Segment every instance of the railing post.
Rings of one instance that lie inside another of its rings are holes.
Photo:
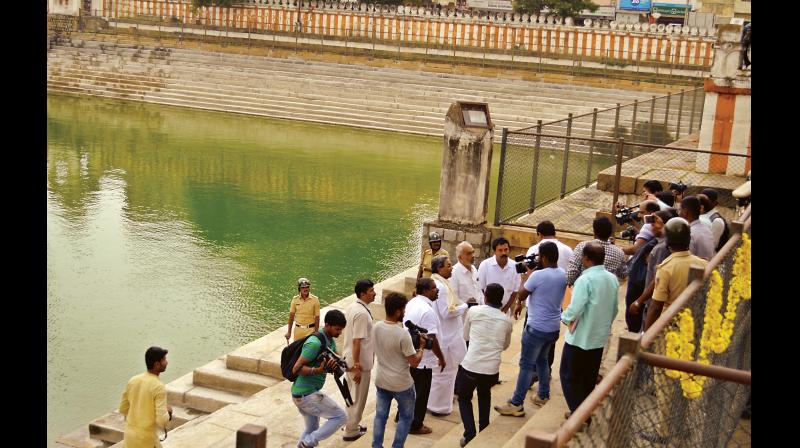
[[[652,129],[654,122],[654,112],[656,100],[656,96],[654,94],[651,99],[651,104],[650,117],[648,131],[648,141],[647,139],[648,144],[652,144]]]
[[[239,428],[236,434],[236,448],[266,448],[267,434],[267,428],[261,426],[248,423]]]
[[[588,186],[590,182],[591,178],[593,158],[593,151],[595,143],[594,140],[590,140],[589,149],[589,153],[587,161],[587,169],[586,180],[585,185]],[[594,107],[592,117],[592,125],[590,137],[591,139],[595,138],[597,119],[597,113],[598,109]]]
[[[565,146],[563,158],[562,179],[561,183],[560,198],[563,199],[565,195],[568,169],[569,155],[569,150],[571,138],[571,134],[573,115],[572,113],[569,113],[567,121],[567,129],[565,141]]]
[[[693,126],[695,117],[696,109],[697,91],[698,93],[699,88],[695,88],[693,91],[692,100],[691,113],[690,118],[689,129],[689,133],[690,135],[693,131]]]
[[[525,444],[525,448],[557,448],[557,433],[546,433],[539,430],[533,430],[526,435]]]
[[[536,130],[537,134],[535,139],[534,154],[534,158],[532,170],[532,176],[531,195],[529,213],[535,209],[536,205],[535,201],[536,197],[538,180],[538,172],[541,142],[542,124],[542,120],[537,120],[537,125]]]
[[[500,224],[500,215],[502,196],[503,183],[505,162],[506,158],[507,146],[508,128],[503,128],[501,144],[501,153],[498,177],[498,184],[496,196],[494,225],[497,226]]]
[[[621,172],[622,158],[624,147],[624,138],[618,138],[617,158],[616,162],[615,183],[613,197],[612,210],[612,214],[616,212],[616,204],[618,203],[619,193],[619,189],[621,178]]]
[[[671,93],[668,93],[667,97],[666,98],[666,106],[664,118],[665,131],[667,134],[669,130],[668,117],[670,107]]]
[[[633,109],[631,125],[631,140],[636,141],[635,135],[636,123],[638,108],[638,100],[634,101]]]
[[[676,131],[676,140],[680,138],[680,129],[682,113],[684,94],[685,93],[685,89],[681,89],[679,99],[679,108],[677,120]]]

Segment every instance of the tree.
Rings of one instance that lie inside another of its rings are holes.
[[[568,17],[576,15],[585,9],[592,11],[596,11],[598,6],[590,0],[517,0],[515,3],[515,12],[533,14],[539,14],[542,9],[546,6],[552,12],[561,17]]]

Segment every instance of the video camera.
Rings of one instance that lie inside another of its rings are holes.
[[[412,340],[413,345],[415,348],[419,347],[420,337],[420,333],[428,334],[428,330],[422,327],[416,325],[410,321],[406,321],[405,324],[408,330]],[[430,350],[433,348],[433,339],[427,339],[423,348]]]
[[[531,256],[521,255],[516,256],[514,259],[516,263],[515,268],[516,272],[520,274],[526,273],[528,269],[534,270],[543,268],[539,255],[540,254],[535,254]]]
[[[346,380],[339,380],[346,372],[348,368],[346,361],[329,347],[327,345],[324,350],[322,350],[317,358],[321,365],[331,359],[334,361],[334,366],[330,373],[334,374],[334,379],[342,395],[347,407],[351,406],[353,402]]]
[[[635,205],[630,207],[622,207],[618,209],[615,215],[615,218],[618,224],[619,225],[623,225],[634,221],[638,219],[639,205]]]
[[[670,183],[668,188],[672,191],[672,190],[676,191],[680,194],[684,194],[684,192],[688,189],[688,185],[682,183],[682,181],[677,182],[679,183]]]
[[[620,238],[622,239],[626,239],[630,241],[635,241],[636,236],[639,232],[632,226],[628,226],[625,230],[620,233]]]

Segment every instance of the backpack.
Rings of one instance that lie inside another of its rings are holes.
[[[724,223],[724,229],[717,246],[714,251],[719,252],[728,240],[730,236],[729,225],[727,221],[718,212],[714,212],[713,214],[708,217],[711,222],[718,218],[722,219]]]
[[[303,346],[308,338],[312,337],[316,337],[324,347],[327,343],[327,339],[321,331],[307,336],[299,340],[296,340],[283,349],[281,353],[281,358],[280,365],[282,376],[291,382],[293,382],[297,379],[298,375],[292,371],[294,366],[301,355]]]

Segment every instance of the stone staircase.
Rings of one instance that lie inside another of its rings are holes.
[[[497,128],[515,129],[532,125],[538,118],[547,121],[564,118],[569,113],[579,114],[589,112],[595,107],[604,108],[650,98],[651,93],[631,90],[449,74],[235,54],[186,49],[141,46],[134,42],[91,40],[74,36],[53,43],[48,55],[48,91],[73,93],[205,109],[430,135],[442,135],[444,113],[454,100],[486,102],[490,104],[493,120]],[[613,125],[613,113],[598,116],[600,126]],[[587,126],[591,120],[574,124],[574,131]]]

